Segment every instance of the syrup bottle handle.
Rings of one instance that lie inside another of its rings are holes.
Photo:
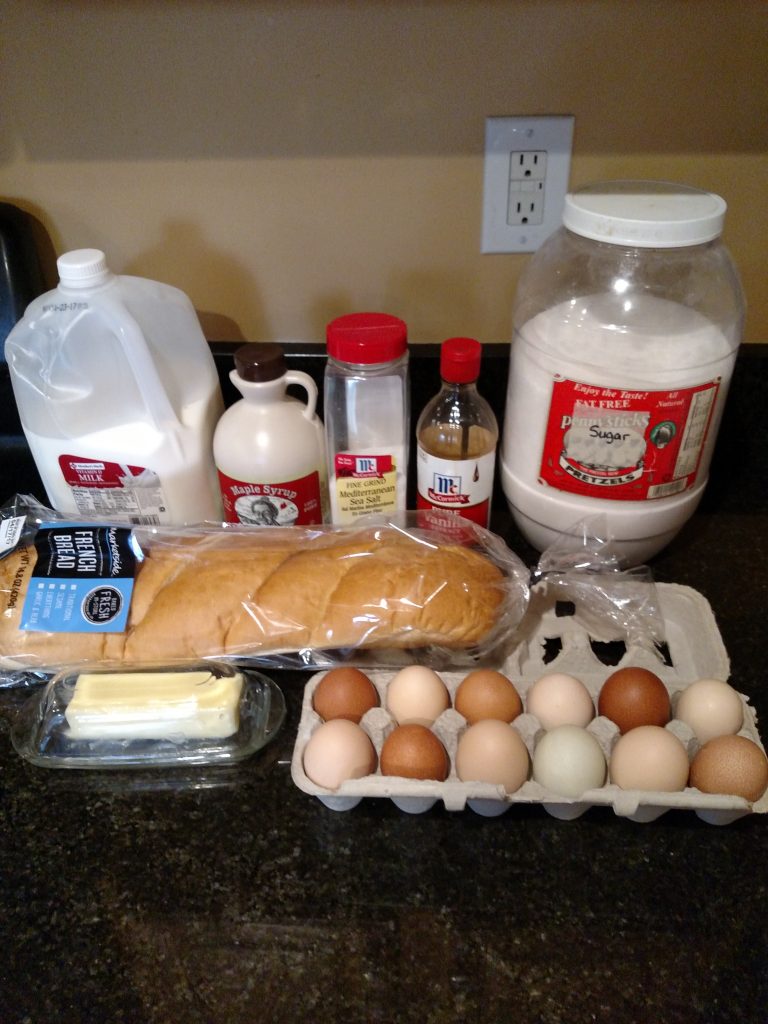
[[[311,376],[301,371],[297,371],[289,370],[284,377],[286,384],[296,384],[305,390],[307,395],[307,400],[306,404],[302,410],[302,414],[307,420],[312,421],[315,416],[318,394],[318,388]]]

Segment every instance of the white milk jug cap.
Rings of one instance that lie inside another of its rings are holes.
[[[111,277],[104,252],[91,248],[73,250],[58,257],[57,264],[61,284],[70,288],[90,288],[104,283]]]
[[[672,248],[702,244],[719,237],[722,231],[726,202],[718,195],[675,183],[647,181],[615,181],[589,185],[566,196],[563,218],[565,228],[585,237],[606,243],[651,248]]]

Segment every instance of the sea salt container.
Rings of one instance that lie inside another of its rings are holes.
[[[531,259],[519,282],[514,311],[514,329],[501,456],[501,480],[515,523],[529,542],[541,551],[595,513],[604,514],[619,557],[626,566],[645,562],[669,543],[695,510],[702,496],[743,327],[744,301],[737,270],[721,238],[726,205],[720,196],[681,185],[659,182],[618,181],[587,186],[566,196],[563,224]]]

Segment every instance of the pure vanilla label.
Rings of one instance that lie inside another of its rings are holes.
[[[419,446],[417,454],[417,510],[432,508],[451,511],[484,527],[488,527],[495,466],[495,449],[472,459],[446,459],[436,457]]]

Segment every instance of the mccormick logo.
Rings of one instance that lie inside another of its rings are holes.
[[[368,478],[381,478],[384,474],[393,472],[395,468],[392,455],[360,455],[345,453],[338,453],[335,457],[335,469],[337,477]]]
[[[460,476],[451,476],[435,473],[433,477],[433,485],[428,491],[429,500],[438,501],[444,504],[468,504],[469,496],[462,493],[462,480]]]
[[[457,476],[447,476],[439,474],[434,474],[433,487],[436,493],[440,495],[455,495],[461,493],[461,477]]]

